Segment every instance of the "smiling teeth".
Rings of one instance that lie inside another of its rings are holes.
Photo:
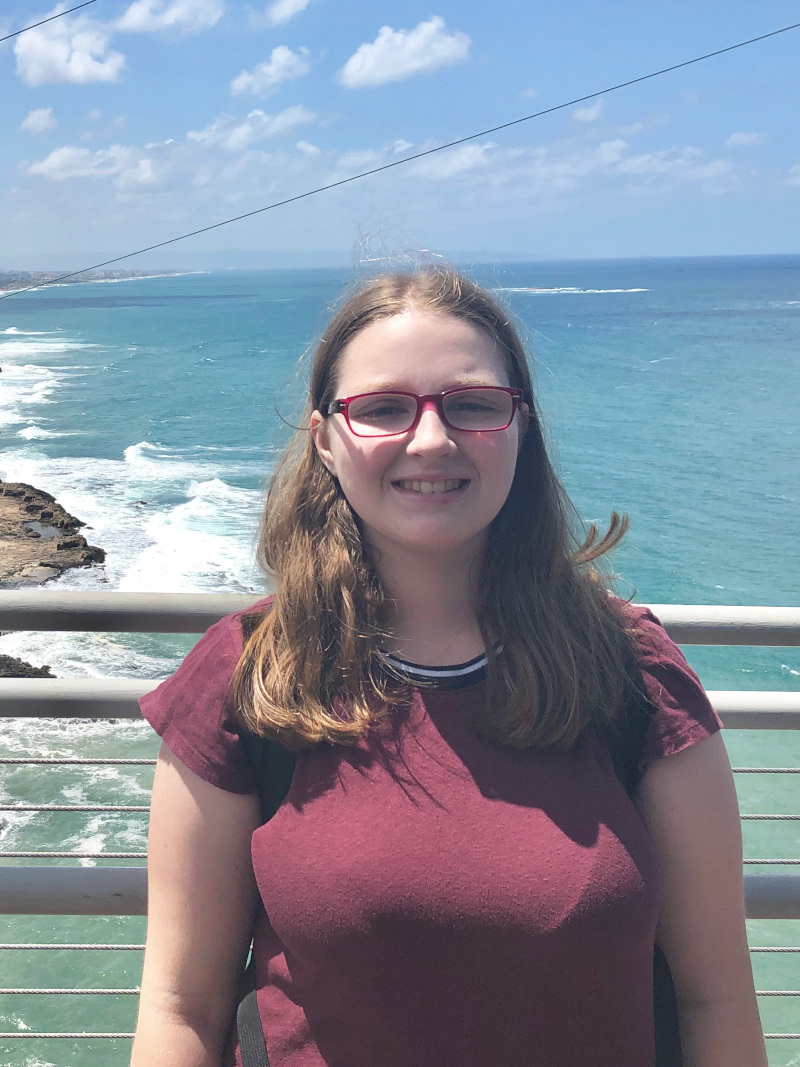
[[[442,493],[458,489],[463,483],[463,479],[453,479],[438,482],[420,481],[400,481],[397,483],[402,489],[425,493]]]

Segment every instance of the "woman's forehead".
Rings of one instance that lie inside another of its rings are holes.
[[[337,369],[337,388],[340,393],[352,386],[364,391],[403,387],[412,391],[437,391],[457,385],[488,384],[508,384],[505,362],[495,342],[488,333],[464,320],[440,312],[409,311],[373,322],[359,333],[342,350]]]

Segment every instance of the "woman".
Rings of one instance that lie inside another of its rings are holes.
[[[134,1066],[214,1067],[240,1062],[233,1024],[243,968],[252,936],[258,1004],[272,1067],[531,1067],[653,1067],[652,960],[656,937],[675,978],[685,1067],[762,1067],[766,1063],[745,938],[738,811],[718,721],[686,661],[651,616],[608,595],[594,565],[625,533],[616,515],[607,536],[572,542],[568,504],[548,460],[522,345],[502,308],[485,291],[452,270],[425,270],[371,281],[337,313],[316,350],[305,426],[272,479],[259,549],[278,591],[254,613],[223,619],[198,643],[176,675],[143,701],[143,711],[164,739],[154,784],[150,835],[148,935]],[[300,752],[289,793],[274,818],[262,826],[257,792],[270,767],[250,768],[241,739],[249,731]],[[643,690],[653,718],[632,759],[639,772],[632,803],[611,754],[626,742],[625,710]]]

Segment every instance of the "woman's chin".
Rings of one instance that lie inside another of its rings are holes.
[[[415,553],[423,557],[437,557],[457,555],[471,556],[482,548],[485,542],[487,529],[472,531],[467,530],[455,523],[432,522],[406,529],[400,524],[390,527],[362,527],[366,539],[380,554],[383,559],[394,550],[404,554]]]

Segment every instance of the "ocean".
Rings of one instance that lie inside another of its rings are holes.
[[[800,525],[800,256],[475,265],[470,272],[507,302],[528,343],[548,436],[567,488],[583,517],[603,523],[614,508],[630,515],[631,533],[613,559],[620,593],[648,603],[800,605],[800,570],[795,561]],[[357,271],[325,270],[202,273],[60,286],[0,301],[0,479],[33,483],[86,523],[85,537],[108,553],[105,565],[65,573],[57,587],[89,590],[249,592],[265,588],[252,558],[266,478],[302,409],[307,351]],[[160,678],[173,671],[194,640],[187,635],[0,634],[0,652],[49,666],[59,676]],[[3,813],[0,817],[0,850],[140,851],[146,847],[146,816],[137,814]],[[131,766],[49,769],[0,765],[1,802],[146,804],[153,768]],[[3,727],[3,756],[155,756],[159,743],[145,724],[8,720]],[[0,986],[127,987],[139,982],[139,951],[0,951]],[[0,996],[0,1031],[126,1031],[133,1028],[134,996]],[[709,689],[800,689],[800,648],[703,648],[685,649]],[[0,942],[142,942],[145,924],[140,918],[1,917]],[[0,1066],[61,1067],[127,1064],[128,1041],[0,1040]],[[726,732],[733,765],[800,766],[800,736],[789,732]],[[800,775],[738,775],[742,811],[800,814]],[[746,857],[800,858],[797,822],[744,823]],[[756,953],[754,964],[758,989],[800,989],[800,954]],[[785,996],[760,1000],[765,1030],[800,1032],[799,999]],[[800,920],[749,923],[752,946],[800,946]],[[769,1041],[770,1065],[800,1065],[800,1041]],[[787,868],[748,867],[766,873]]]

